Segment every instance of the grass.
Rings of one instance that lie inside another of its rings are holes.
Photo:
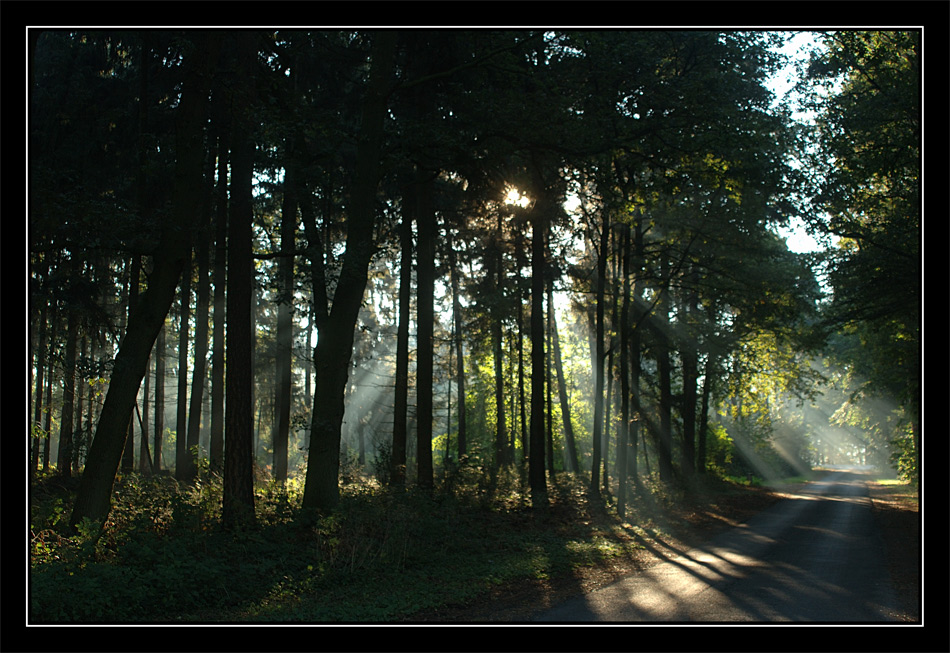
[[[338,509],[310,527],[293,521],[303,493],[299,483],[260,483],[256,495],[257,528],[241,533],[228,533],[220,528],[221,483],[214,477],[188,487],[166,476],[147,477],[131,474],[117,480],[111,516],[102,529],[86,523],[72,536],[65,528],[74,490],[52,477],[40,478],[31,489],[30,574],[30,622],[43,624],[272,622],[389,623],[405,621],[421,611],[467,602],[505,583],[559,576],[638,549],[637,539],[625,536],[618,520],[603,508],[592,512],[580,483],[565,476],[550,488],[548,508],[536,511],[515,477],[504,479],[491,490],[486,483],[455,483],[452,490],[425,495],[410,490],[397,491],[369,482],[344,486]]]

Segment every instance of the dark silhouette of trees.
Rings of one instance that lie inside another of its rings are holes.
[[[125,443],[128,425],[153,343],[163,324],[191,246],[193,208],[200,203],[202,188],[203,150],[192,145],[201,141],[208,85],[207,68],[214,53],[213,39],[203,34],[197,34],[188,63],[190,70],[184,77],[176,124],[177,154],[174,203],[171,219],[161,234],[159,245],[153,254],[153,267],[148,286],[132,311],[123,341],[115,360],[109,387],[86,462],[85,470],[70,520],[74,527],[85,518],[101,523],[109,513],[111,489]]]
[[[582,476],[592,498],[625,514],[645,482],[686,483],[721,468],[739,429],[774,418],[769,402],[780,395],[804,399],[816,390],[812,359],[832,332],[835,357],[867,380],[864,391],[899,396],[907,438],[919,438],[918,386],[900,380],[917,375],[919,292],[902,292],[918,274],[919,100],[913,92],[920,43],[909,32],[828,33],[811,66],[811,81],[841,80],[841,91],[812,103],[824,112],[811,171],[792,169],[789,155],[806,156],[787,109],[773,105],[765,82],[777,64],[770,33],[658,30],[441,30],[53,31],[37,36],[31,115],[30,470],[47,469],[54,442],[57,473],[82,475],[70,523],[105,520],[115,474],[170,469],[181,483],[194,483],[201,459],[224,478],[223,522],[236,529],[254,523],[254,474],[284,482],[305,466],[302,520],[332,512],[345,482],[358,482],[374,470],[390,484],[436,491],[477,470],[499,483],[520,482],[538,506],[561,472]],[[790,252],[776,232],[795,212],[808,213],[813,228],[842,239],[826,258],[831,297],[824,305],[810,259]],[[162,452],[172,403],[177,407],[175,452]],[[359,474],[349,474],[348,433],[355,434]],[[166,382],[167,356],[178,359],[178,384]],[[754,444],[766,446],[775,430],[762,427]]]

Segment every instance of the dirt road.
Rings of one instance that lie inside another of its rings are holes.
[[[717,623],[742,622],[869,623],[894,621],[898,612],[895,594],[890,582],[882,540],[873,518],[865,476],[858,472],[836,471],[816,482],[810,483],[739,527],[723,533],[702,546],[688,551],[667,550],[664,561],[644,572],[563,603],[534,617],[537,622],[662,622]]]

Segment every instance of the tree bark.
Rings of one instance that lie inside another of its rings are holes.
[[[254,447],[253,424],[253,392],[252,363],[253,341],[252,305],[253,289],[252,228],[252,206],[251,202],[254,146],[249,133],[249,115],[235,116],[231,162],[231,211],[228,236],[228,258],[226,359],[227,369],[225,388],[225,443],[222,524],[227,529],[244,529],[254,524],[253,461]],[[250,45],[246,35],[238,35],[236,45],[239,71],[250,74]]]
[[[461,304],[459,299],[460,295],[457,261],[455,251],[450,240],[448,246],[453,308],[453,317],[455,328],[456,365],[456,379],[458,395],[458,423],[457,444],[459,460],[467,451],[466,414],[466,399],[465,366],[463,352],[463,321]]]
[[[668,335],[669,321],[667,268],[665,258],[660,261],[661,273],[661,281],[664,285],[659,291],[663,298],[657,303],[655,315],[656,319],[654,332],[657,340],[657,360],[659,376],[659,448],[659,473],[661,481],[668,482],[672,480],[672,430],[671,409],[672,405],[670,349]]]
[[[109,386],[69,523],[74,527],[85,517],[102,524],[110,511],[112,487],[125,442],[126,430],[153,344],[168,312],[190,248],[194,207],[200,205],[203,148],[196,145],[201,143],[209,84],[206,71],[214,55],[214,36],[199,32],[195,37],[197,49],[183,81],[176,119],[176,136],[177,152],[173,210],[155,253],[155,266],[147,289],[140,298],[127,329],[115,361]]]
[[[36,367],[34,415],[32,426],[40,429],[43,413],[43,407],[44,375],[48,360],[47,347],[47,325],[48,305],[44,302],[41,308],[38,325],[38,343],[36,355]],[[39,464],[40,454],[40,437],[35,437],[33,428],[31,428],[31,447],[30,474],[34,476]]]
[[[139,279],[141,275],[141,257],[136,255],[132,257],[129,268],[128,303],[128,315],[130,319],[139,295]],[[134,467],[134,417],[130,415],[130,420],[128,426],[128,434],[123,455],[121,466],[122,470],[126,472],[131,471]]]
[[[609,495],[609,459],[611,427],[611,414],[614,408],[615,398],[617,392],[614,386],[614,378],[617,372],[614,353],[617,345],[618,305],[618,277],[620,273],[619,259],[620,255],[619,249],[614,243],[608,247],[613,255],[607,260],[612,262],[610,266],[610,306],[611,310],[609,342],[606,366],[606,385],[604,427],[602,440],[603,474],[602,485],[604,493]],[[615,458],[615,471],[617,462]],[[611,240],[615,239],[615,235]]]
[[[494,391],[496,415],[496,426],[494,442],[494,471],[498,471],[505,464],[506,458],[505,448],[508,437],[504,396],[502,315],[503,295],[503,282],[501,248],[501,226],[499,217],[499,223],[490,249],[487,253],[488,259],[488,274],[491,281],[492,302],[490,308],[490,335],[492,347],[494,378]]]
[[[635,299],[631,298],[630,305],[630,321],[633,326],[629,336],[629,379],[631,408],[628,437],[631,447],[631,456],[629,468],[630,476],[635,484],[639,484],[639,472],[638,468],[639,454],[640,427],[642,422],[640,390],[641,356],[641,323],[640,314]],[[632,259],[630,263],[633,268],[630,292],[633,293],[637,287],[636,278],[642,272],[643,250],[643,234],[641,224],[641,217],[638,213],[633,225],[632,244],[633,248]],[[644,446],[644,458],[647,451]]]
[[[149,421],[149,410],[150,376],[148,372],[151,361],[151,356],[146,364],[146,371],[143,381],[143,401],[141,417],[141,435],[139,453],[139,464],[138,468],[140,473],[145,474],[151,473],[152,469],[151,455],[149,449],[149,435],[148,431]]]
[[[604,362],[605,356],[604,333],[604,309],[607,254],[609,231],[609,220],[604,215],[602,221],[597,265],[596,296],[595,346],[593,366],[594,382],[594,419],[592,443],[592,465],[589,492],[592,497],[600,498],[601,441],[603,425],[604,403]]]
[[[705,363],[698,434],[697,470],[699,474],[704,474],[707,470],[708,415],[710,394],[713,383],[713,377],[716,363],[714,355],[709,351]]]
[[[176,400],[177,404],[176,431],[176,461],[175,478],[180,481],[188,481],[189,457],[187,447],[187,416],[188,360],[190,321],[192,258],[191,250],[189,250],[184,264],[180,288],[180,309],[178,355],[178,384]]]
[[[630,419],[629,407],[630,387],[628,370],[629,360],[630,266],[630,227],[626,223],[622,227],[621,247],[622,265],[622,293],[619,332],[620,339],[619,346],[620,406],[621,418],[617,446],[617,471],[618,483],[617,512],[621,520],[625,517],[627,481],[627,460]]]
[[[209,465],[211,470],[219,473],[223,470],[224,442],[225,357],[226,289],[228,214],[228,192],[227,188],[228,164],[230,150],[226,125],[221,125],[218,131],[218,163],[215,219],[215,250],[212,277],[214,287],[213,298],[213,318],[211,376],[211,408],[209,446]],[[224,119],[227,113],[222,106],[217,113]]]
[[[567,466],[569,471],[576,474],[579,470],[577,451],[571,416],[570,406],[563,367],[556,313],[552,316],[552,345],[558,392],[563,424],[566,450]],[[553,291],[549,291],[549,303],[553,306]]]
[[[165,376],[166,330],[163,320],[154,346],[155,358],[155,396],[154,439],[154,453],[152,462],[153,472],[157,474],[162,468],[161,454],[163,445],[164,430],[165,396]]]
[[[209,335],[210,294],[209,261],[210,253],[206,238],[200,238],[196,248],[198,268],[197,273],[198,284],[196,296],[196,328],[194,342],[194,365],[188,417],[187,442],[187,480],[193,481],[197,473],[197,462],[200,433],[202,405],[207,376]],[[206,229],[208,224],[207,218],[204,226]]]
[[[76,353],[76,346],[78,330],[78,321],[75,309],[68,309],[63,388],[63,401],[57,463],[57,471],[60,476],[70,477],[72,472],[73,449],[75,444],[73,440],[74,425],[73,420],[74,412]],[[128,426],[128,421],[122,427],[122,443],[124,444]]]
[[[681,464],[684,476],[692,476],[695,471],[696,453],[696,410],[698,363],[697,345],[691,334],[688,330],[681,339],[680,347],[682,362],[683,386],[683,404],[681,413],[683,422],[683,447]],[[687,308],[687,324],[692,325],[698,299],[694,289],[690,295]]]
[[[433,485],[432,437],[433,431],[434,304],[436,217],[432,205],[433,181],[428,172],[422,172],[427,178],[418,180],[416,198],[418,233],[417,256],[417,349],[418,353],[417,372],[417,484],[424,489],[431,489]]]
[[[374,37],[369,83],[364,99],[353,186],[350,195],[346,250],[330,314],[318,326],[318,339],[315,351],[316,390],[312,415],[311,441],[302,507],[304,519],[332,509],[339,500],[339,456],[346,384],[352,353],[355,327],[367,280],[368,266],[374,250],[375,198],[380,175],[380,159],[389,86],[394,66],[396,32],[380,30]]]
[[[285,167],[284,191],[281,228],[281,256],[278,268],[278,275],[280,279],[280,295],[278,299],[277,336],[277,372],[276,407],[277,417],[274,430],[273,453],[273,474],[276,481],[281,483],[286,480],[288,471],[288,450],[290,422],[292,383],[293,306],[294,286],[294,264],[295,236],[297,224],[297,209],[295,171],[295,166],[289,163]]]
[[[399,321],[397,329],[397,339],[393,428],[391,459],[391,485],[404,485],[406,474],[407,450],[407,425],[409,366],[409,324],[411,316],[412,250],[412,209],[408,206],[404,206],[399,233],[401,252],[400,264],[399,309]],[[409,197],[413,197],[413,191],[409,191]]]
[[[532,234],[530,338],[531,336],[531,407],[529,453],[529,483],[534,507],[546,504],[546,480],[544,460],[544,394],[545,360],[544,331],[545,249],[549,207],[549,194],[543,189],[539,188],[542,196],[537,199],[531,214]]]
[[[44,445],[42,459],[42,468],[44,473],[49,472],[51,438],[52,420],[52,392],[55,381],[55,362],[52,356],[48,355],[48,363],[46,391],[44,429]],[[58,312],[54,305],[51,314],[51,325],[50,342],[56,342],[58,328]]]
[[[547,308],[546,317],[547,321],[546,330],[545,373],[545,383],[547,418],[547,425],[545,446],[546,450],[546,462],[549,476],[553,481],[555,473],[553,433],[553,388],[554,380],[552,376],[553,363],[552,346],[552,333],[554,322],[553,291],[553,280],[546,278]],[[546,243],[546,255],[550,255]]]

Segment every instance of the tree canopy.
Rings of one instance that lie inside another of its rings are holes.
[[[887,397],[902,414],[889,438],[919,453],[921,155],[920,33],[912,30],[819,32],[799,91],[816,120],[802,124],[771,92],[780,65],[781,33],[733,30],[283,30],[46,30],[34,37],[29,116],[30,374],[32,471],[52,436],[60,445],[56,471],[83,473],[71,524],[107,519],[112,485],[125,456],[151,457],[139,468],[160,472],[163,447],[175,445],[176,476],[189,483],[199,474],[225,474],[224,521],[236,527],[254,522],[254,478],[302,479],[301,521],[332,513],[349,478],[435,490],[464,469],[483,470],[490,485],[518,473],[531,487],[531,503],[543,507],[548,483],[562,470],[584,476],[593,497],[625,494],[645,477],[678,484],[707,471],[728,475],[768,458],[770,473],[816,463],[813,437],[802,431],[778,447],[784,408],[816,401],[829,378],[852,381],[851,396]],[[165,352],[177,352],[177,430],[147,436],[143,408],[165,414]],[[795,254],[777,233],[797,218],[836,240],[821,254]],[[41,408],[59,416],[60,431],[40,421]],[[86,397],[90,381],[102,387],[100,400]]]

